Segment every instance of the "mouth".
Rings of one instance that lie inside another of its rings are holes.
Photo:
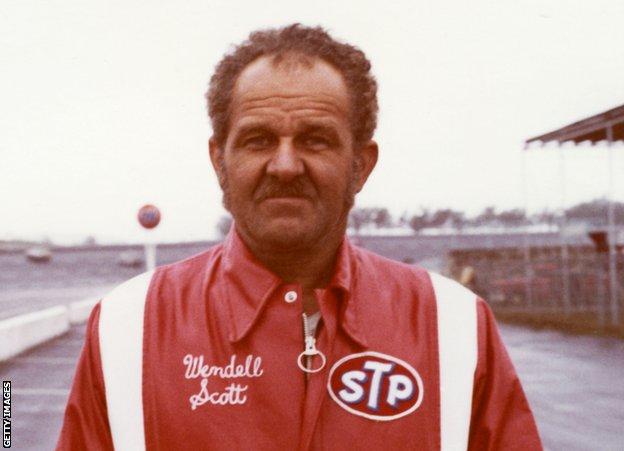
[[[281,193],[273,193],[260,196],[260,201],[279,199],[308,199],[309,197],[308,195],[301,193],[292,193],[285,192]]]
[[[280,216],[284,214],[290,215],[293,214],[300,214],[303,210],[307,210],[307,206],[310,201],[308,197],[294,196],[283,196],[277,197],[273,196],[273,197],[266,198],[260,202],[260,205],[264,206],[270,214]]]
[[[295,196],[275,196],[273,197],[269,197],[262,200],[261,202],[301,202],[306,201],[309,199],[307,197]]]

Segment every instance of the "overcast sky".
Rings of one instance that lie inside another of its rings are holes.
[[[214,238],[216,222],[223,213],[221,195],[207,156],[207,141],[211,133],[203,97],[211,72],[223,53],[254,29],[297,22],[327,27],[336,37],[360,46],[370,58],[379,83],[380,119],[376,137],[380,145],[380,162],[356,204],[360,206],[386,206],[395,214],[450,206],[474,214],[490,204],[502,209],[523,206],[522,143],[527,138],[624,103],[624,1],[569,0],[461,1],[454,2],[396,1],[189,1],[1,0],[0,13],[0,239],[49,237],[60,242],[79,240],[90,234],[102,241],[140,240],[143,236],[135,220],[136,210],[146,201],[159,205],[164,219],[151,238],[168,241]],[[570,204],[607,194],[606,146],[566,148],[565,203]],[[530,151],[527,158],[529,209],[557,208],[562,197],[557,148]],[[616,147],[616,197],[624,201],[624,148]]]

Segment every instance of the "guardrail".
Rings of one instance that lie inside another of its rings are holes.
[[[29,349],[61,335],[68,331],[73,324],[80,324],[87,320],[92,309],[99,299],[93,298],[65,305],[60,305],[42,310],[17,316],[0,321],[0,358],[0,362],[7,360]]]

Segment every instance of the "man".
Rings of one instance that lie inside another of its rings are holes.
[[[88,326],[87,338],[68,404],[58,449],[348,449],[538,449],[542,448],[531,412],[487,305],[459,284],[424,270],[385,259],[351,245],[345,236],[348,212],[377,162],[378,145],[372,140],[377,114],[376,83],[364,54],[353,46],[337,42],[321,29],[293,25],[281,29],[256,32],[218,64],[206,96],[214,133],[209,143],[210,157],[224,194],[224,204],[236,221],[224,243],[190,259],[142,275],[118,287],[93,310]]]

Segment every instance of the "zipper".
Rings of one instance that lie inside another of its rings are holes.
[[[306,314],[302,313],[304,333],[304,351],[299,356],[297,362],[300,369],[306,373],[315,373],[321,370],[325,366],[326,358],[322,352],[315,347],[316,340],[312,334],[310,328],[309,320]],[[312,358],[317,355],[321,358],[321,363],[319,367],[314,369],[311,366]]]

